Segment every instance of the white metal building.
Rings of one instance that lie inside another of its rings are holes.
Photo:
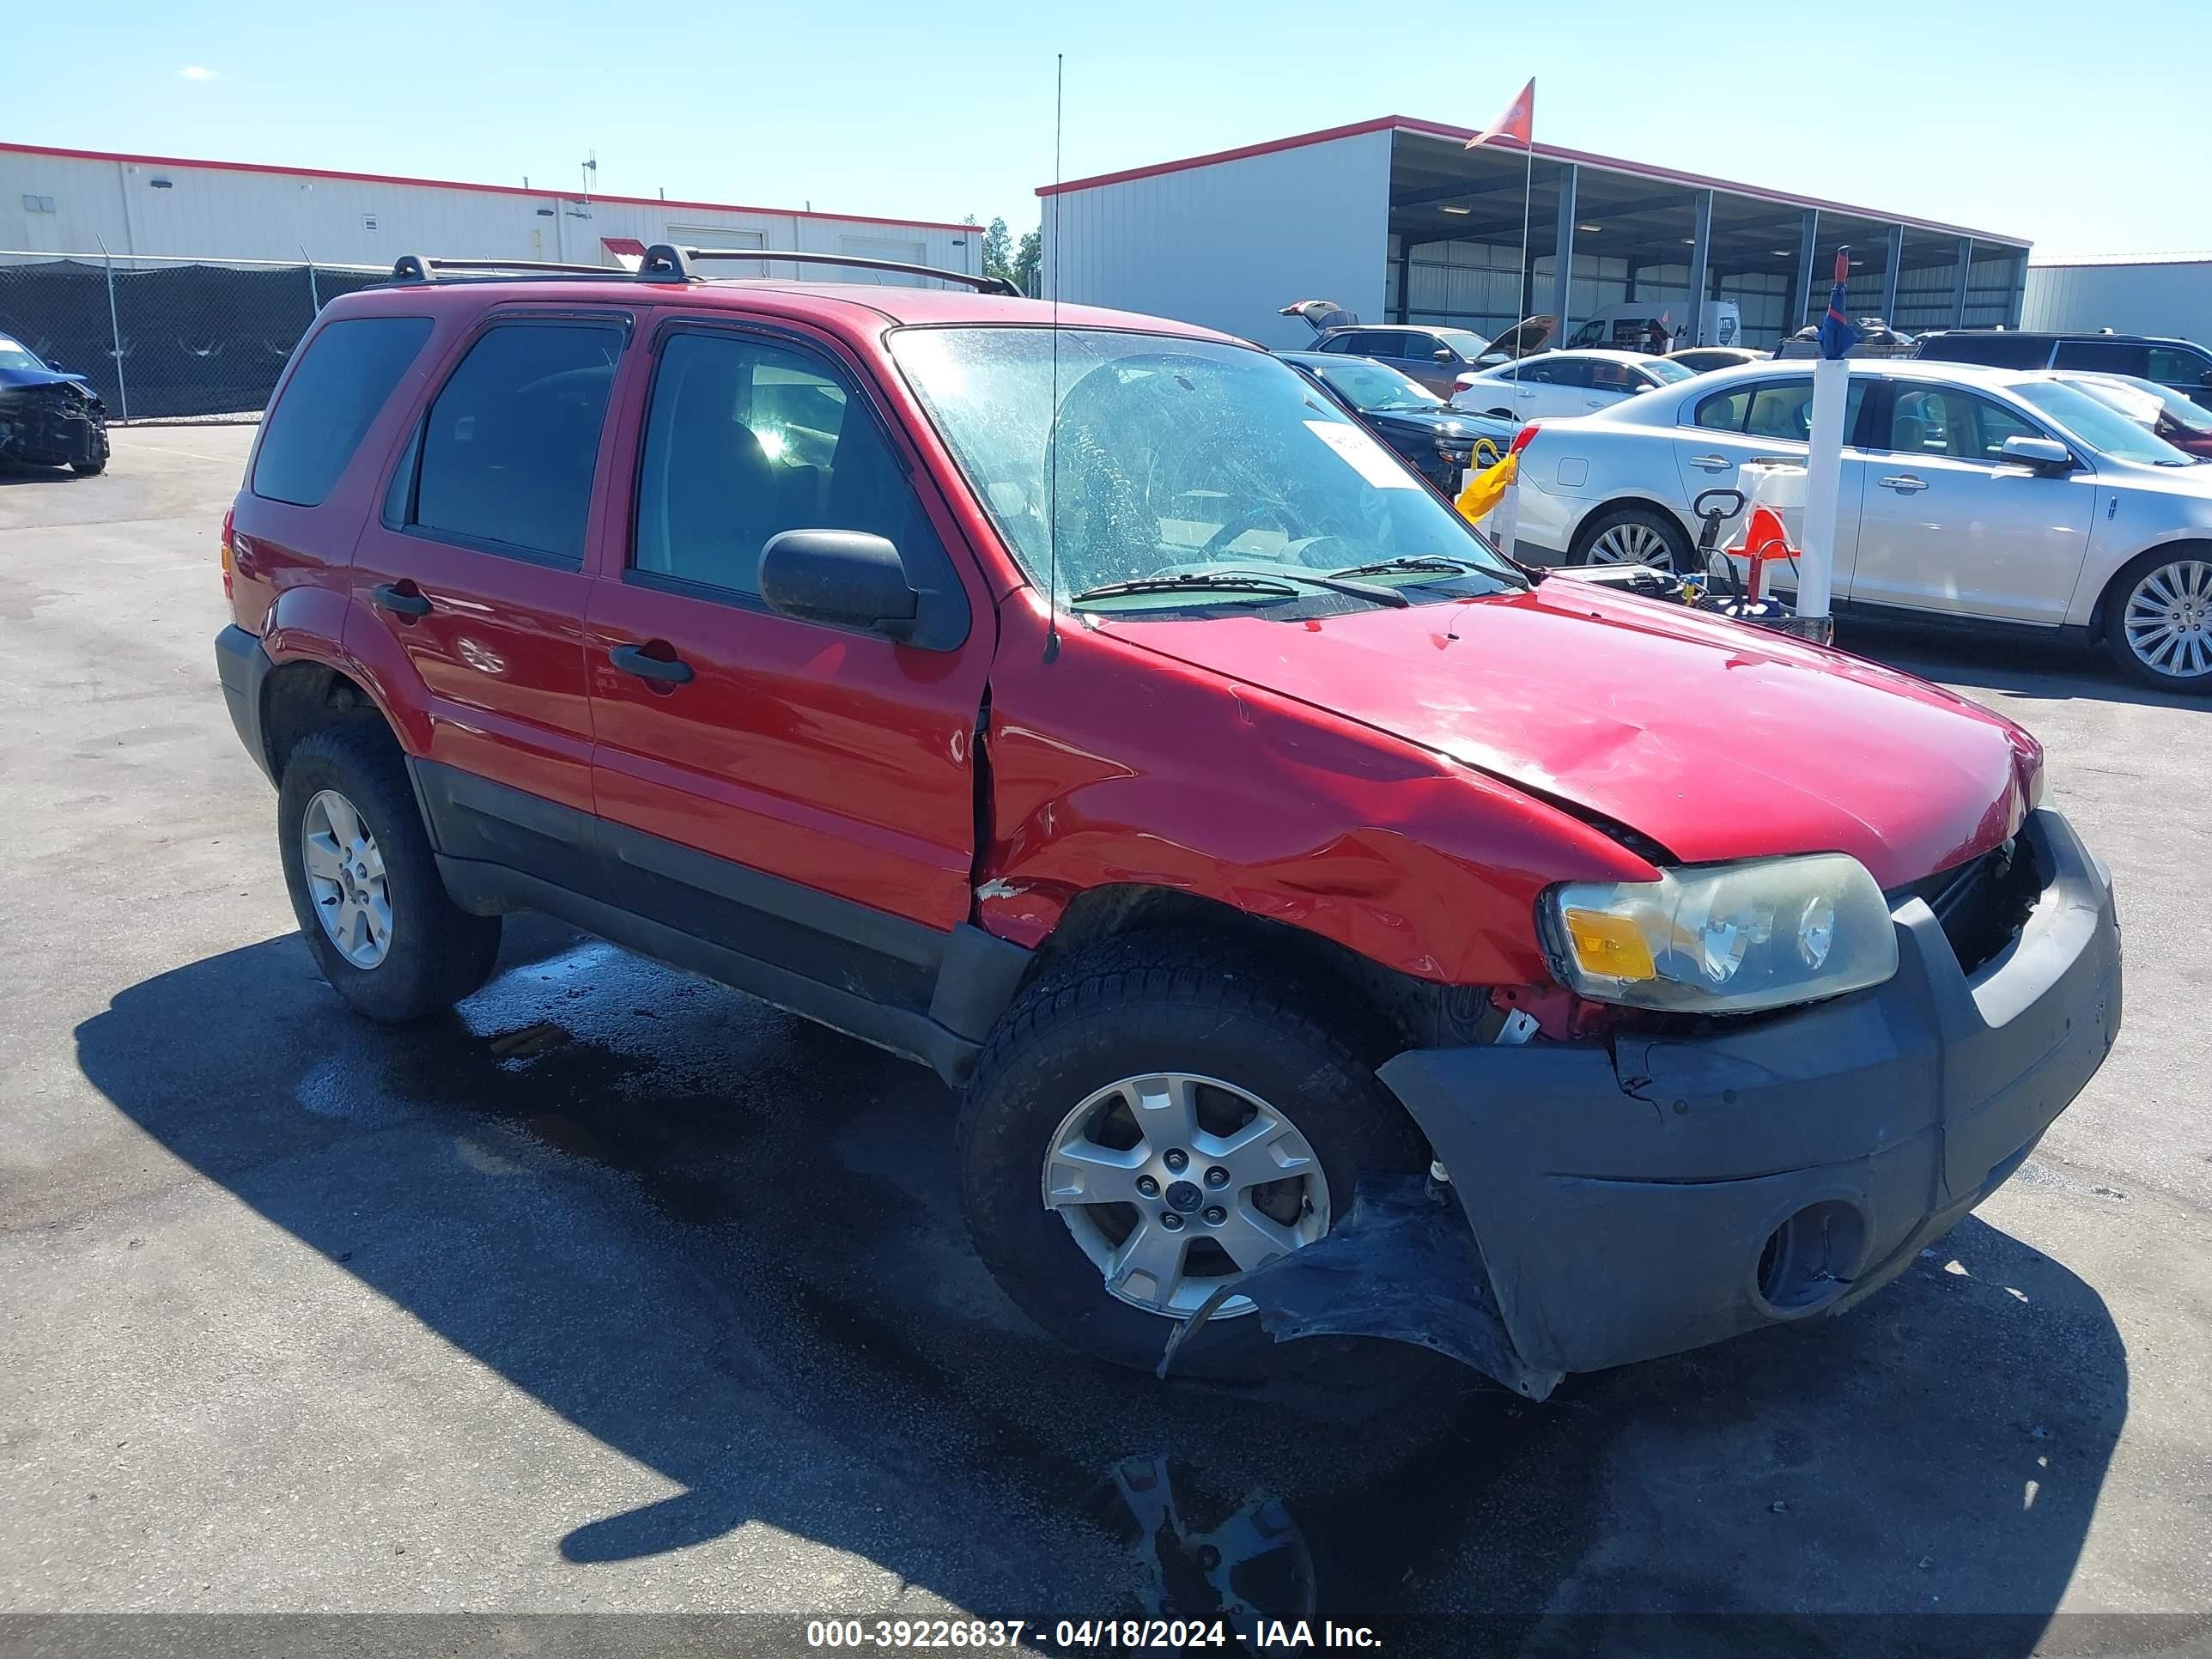
[[[2027,274],[2021,326],[2033,330],[2085,331],[2110,328],[2118,332],[2182,337],[2212,345],[2212,251],[2163,254],[2057,258],[2031,264]]]
[[[981,272],[981,231],[973,225],[645,198],[580,195],[574,189],[465,184],[343,172],[0,144],[0,251],[246,259],[387,265],[404,252],[611,264],[649,242],[847,253]],[[763,275],[757,265],[718,266],[720,276]],[[812,267],[805,275],[835,276],[830,267]]]
[[[1171,316],[1285,348],[1309,337],[1304,323],[1276,315],[1282,305],[1310,297],[1334,300],[1367,321],[1463,326],[1492,337],[1525,315],[1563,313],[1561,336],[1601,306],[1639,299],[1733,298],[1741,310],[1747,344],[1771,347],[1824,309],[1837,245],[1852,247],[1851,308],[1912,332],[1954,325],[2018,325],[2027,240],[1538,143],[1527,191],[1519,149],[1464,149],[1472,130],[1395,116],[1041,188],[1047,295]],[[1529,260],[1522,263],[1523,202],[1529,216]],[[1571,278],[1561,296],[1555,275],[1564,268]]]

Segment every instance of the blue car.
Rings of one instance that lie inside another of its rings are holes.
[[[1448,402],[1392,367],[1370,359],[1311,352],[1281,352],[1275,355],[1320,386],[1448,497],[1458,495],[1465,470],[1504,455],[1518,428],[1517,422],[1455,410]],[[1477,458],[1475,448],[1486,439],[1490,447]]]
[[[84,377],[56,369],[15,338],[0,333],[0,460],[52,466],[68,465],[84,476],[103,471],[110,454],[104,404]]]

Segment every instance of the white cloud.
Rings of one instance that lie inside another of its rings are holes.
[[[211,80],[217,77],[218,71],[202,66],[194,65],[183,68],[179,72],[180,76],[188,80],[203,82]]]

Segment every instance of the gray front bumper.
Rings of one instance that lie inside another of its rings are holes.
[[[1620,1039],[1613,1048],[1543,1044],[1409,1051],[1380,1073],[1426,1132],[1472,1227],[1498,1313],[1522,1364],[1533,1372],[1590,1370],[1694,1347],[1753,1328],[1850,1305],[1889,1279],[2010,1175],[2102,1063],[2121,1022],[2121,945],[2110,878],[2061,816],[2046,810],[2024,825],[2045,888],[2018,939],[1971,978],[1963,972],[1934,914],[1917,898],[1896,910],[1900,967],[1883,987],[1711,1036],[1679,1040]],[[1783,1224],[1816,1204],[1843,1218],[1850,1250],[1808,1303],[1780,1306],[1760,1291],[1761,1256]]]

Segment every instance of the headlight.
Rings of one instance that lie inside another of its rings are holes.
[[[1847,854],[1819,854],[1672,870],[1653,883],[1566,884],[1551,890],[1541,906],[1548,944],[1565,985],[1589,1000],[1668,1011],[1736,1013],[1807,1002],[1881,983],[1896,972],[1897,948],[1889,906],[1869,871]]]

